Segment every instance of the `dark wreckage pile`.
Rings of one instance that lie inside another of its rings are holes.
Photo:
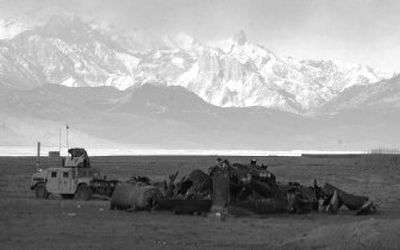
[[[248,164],[231,163],[227,160],[218,159],[216,165],[208,169],[208,174],[200,170],[194,170],[188,175],[177,181],[178,172],[169,176],[169,180],[156,182],[146,177],[139,176],[133,177],[128,181],[117,185],[111,199],[111,209],[116,209],[132,211],[145,210],[170,210],[177,214],[204,214],[210,211],[236,215],[252,213],[260,214],[281,213],[295,213],[302,214],[314,211],[336,214],[342,206],[360,215],[376,212],[376,206],[365,196],[352,195],[328,183],[321,187],[315,179],[313,186],[305,186],[295,182],[281,183],[277,181],[275,175],[270,172],[265,165],[258,165],[254,159]]]

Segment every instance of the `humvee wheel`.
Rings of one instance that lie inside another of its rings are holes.
[[[78,200],[89,200],[91,197],[92,193],[89,187],[85,184],[80,184],[82,185],[79,185],[76,191],[74,198]]]
[[[36,185],[35,190],[35,194],[37,198],[43,199],[47,199],[49,194],[46,188],[44,183],[40,183]]]

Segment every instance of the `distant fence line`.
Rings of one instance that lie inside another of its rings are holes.
[[[382,155],[396,155],[400,154],[400,149],[394,148],[385,148],[381,147],[383,148],[372,149],[368,151],[369,154]]]
[[[352,158],[355,159],[359,159],[360,164],[365,165],[389,166],[400,166],[400,150],[395,148],[386,148],[382,147],[382,148],[367,150],[363,153],[353,154],[302,154],[302,157],[313,158],[317,158],[342,159],[346,158],[348,159]]]
[[[395,148],[390,148],[380,147],[382,148],[373,149],[369,150],[366,160],[369,164],[378,164],[395,166],[399,166],[400,164],[400,150]]]

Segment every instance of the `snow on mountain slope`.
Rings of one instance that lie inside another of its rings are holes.
[[[11,19],[7,18],[9,19],[0,19],[0,40],[5,39],[10,39],[21,33],[26,30],[30,27],[26,24],[17,20]]]
[[[59,84],[69,86],[114,86],[121,89],[129,88],[133,81],[131,74],[133,68],[137,66],[138,59],[120,48],[119,45],[101,33],[94,30],[87,24],[82,22],[78,19],[68,19],[55,16],[50,19],[47,24],[24,32],[20,34],[13,39],[0,44],[0,58],[9,57],[17,58],[14,62],[0,64],[0,72],[4,71],[12,65],[26,71],[28,63],[21,63],[15,62],[17,59],[21,61],[25,60],[35,66],[35,70],[32,70],[29,75],[32,86],[41,85],[46,83]],[[1,80],[10,76],[20,77],[17,69],[13,75],[9,69],[6,73],[0,74]],[[14,84],[19,86],[19,81],[15,81]],[[41,76],[40,79],[36,76]]]
[[[204,47],[200,50],[196,63],[186,72],[179,77],[173,84],[184,86],[212,104],[229,107],[230,106],[242,107],[251,106],[262,106],[296,112],[301,112],[318,106],[330,100],[339,93],[350,86],[374,83],[384,78],[368,67],[359,65],[349,65],[336,63],[332,61],[318,61],[314,60],[298,61],[291,58],[283,58],[276,55],[265,47],[249,42],[243,32],[239,32],[234,38],[220,42],[212,43],[213,47]]]
[[[370,110],[371,115],[374,111],[376,116],[377,113],[387,113],[393,110],[400,108],[400,74],[388,80],[385,80],[375,84],[353,86],[346,89],[337,96],[314,111],[315,113],[331,114],[335,114],[342,111],[361,110]]]
[[[263,46],[250,42],[243,31],[228,40],[204,44],[184,33],[173,36],[164,36],[158,44],[163,44],[152,49],[143,49],[134,40],[107,30],[102,30],[101,26],[87,23],[75,17],[53,16],[43,25],[26,30],[10,39],[0,41],[0,85],[22,88],[36,87],[48,83],[73,87],[86,86],[112,86],[122,90],[135,86],[156,82],[162,85],[176,85],[184,87],[193,92],[209,103],[224,107],[237,107],[260,106],[299,113],[318,107],[330,101],[346,89],[356,85],[369,85],[386,78],[367,66],[342,64],[334,61],[302,60],[280,57]]]

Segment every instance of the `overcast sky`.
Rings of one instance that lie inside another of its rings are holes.
[[[24,14],[34,18],[39,17],[46,13],[65,11],[74,13],[83,17],[97,18],[114,22],[117,26],[130,30],[137,28],[150,31],[155,34],[174,34],[180,32],[185,32],[203,41],[223,39],[230,37],[240,30],[244,30],[250,40],[255,41],[266,46],[279,54],[302,59],[307,58],[335,59],[350,62],[364,63],[380,69],[400,71],[400,1],[392,0],[301,0],[196,0],[74,0],[66,1],[56,0],[0,0],[0,16],[5,17]]]

